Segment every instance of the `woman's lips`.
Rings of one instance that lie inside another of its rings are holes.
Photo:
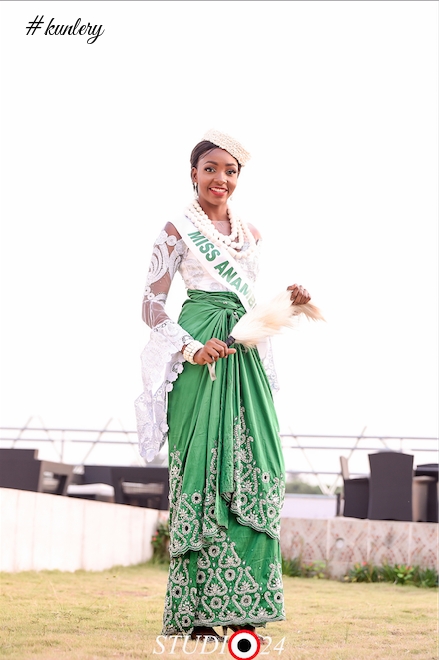
[[[213,194],[217,196],[221,196],[227,193],[227,189],[212,187],[211,186],[210,190]]]

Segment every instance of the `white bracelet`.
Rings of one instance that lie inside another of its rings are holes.
[[[202,348],[204,348],[204,344],[196,340],[191,340],[186,346],[183,351],[183,355],[184,359],[192,364],[195,364],[194,357],[195,353]]]

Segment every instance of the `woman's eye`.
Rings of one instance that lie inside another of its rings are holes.
[[[205,171],[214,171],[214,168],[210,167],[207,167],[206,166]]]
[[[236,170],[229,170],[227,173],[227,174],[232,175],[236,174]]]

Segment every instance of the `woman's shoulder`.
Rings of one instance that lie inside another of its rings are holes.
[[[254,237],[256,241],[257,242],[262,239],[262,237],[259,231],[255,226],[250,223],[247,223],[247,225]]]
[[[179,241],[181,238],[181,236],[173,223],[169,222],[167,222],[163,230],[169,236],[175,236]]]

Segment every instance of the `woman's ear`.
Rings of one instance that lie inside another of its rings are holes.
[[[191,178],[193,183],[197,183],[197,168],[193,167],[191,169]]]

